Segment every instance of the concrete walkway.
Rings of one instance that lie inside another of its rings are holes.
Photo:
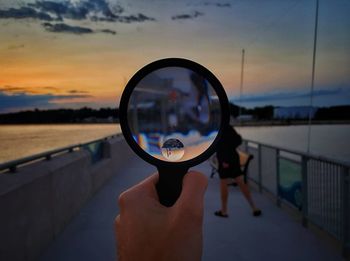
[[[206,201],[204,225],[204,245],[203,260],[207,261],[216,260],[330,260],[342,260],[341,255],[335,250],[312,233],[293,220],[287,213],[277,207],[268,199],[264,196],[253,192],[253,196],[257,204],[263,211],[263,217],[253,218],[247,204],[237,188],[230,188],[229,211],[230,217],[226,219],[216,217],[212,214],[219,207],[219,181],[217,177],[210,180],[205,200]],[[113,231],[113,225],[114,219],[118,212],[117,199],[118,195],[127,188],[133,185],[155,171],[154,167],[145,163],[135,156],[131,158],[127,168],[120,172],[91,199],[81,211],[79,215],[73,220],[42,256],[41,261],[100,260],[106,261],[116,259],[115,241]],[[206,162],[195,168],[209,176],[210,168]]]

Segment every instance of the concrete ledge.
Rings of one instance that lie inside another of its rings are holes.
[[[91,195],[91,180],[89,171],[90,163],[90,158],[85,151],[82,157],[70,162],[66,162],[66,164],[57,166],[51,174],[53,213],[54,235],[58,235],[70,221],[79,211],[81,207]]]
[[[111,159],[103,159],[103,160],[92,166],[91,166],[90,170],[91,184],[92,193],[94,194],[104,185],[106,181],[112,177],[113,173],[112,165],[111,163]],[[101,169],[105,170],[103,171],[105,172],[101,173]]]
[[[103,158],[92,165],[90,154],[84,150],[64,154],[51,159],[38,162],[20,168],[16,174],[0,174],[0,207],[1,211],[0,220],[0,260],[35,260],[50,243],[65,227],[80,210],[83,205],[113,176],[118,174],[118,169],[129,159],[131,151],[122,137],[119,137],[105,141],[103,145]]]

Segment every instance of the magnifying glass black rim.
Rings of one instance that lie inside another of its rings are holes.
[[[147,162],[161,168],[171,167],[182,168],[189,168],[199,164],[209,158],[216,150],[217,143],[222,133],[223,128],[225,124],[229,124],[229,109],[227,97],[223,87],[218,79],[207,69],[203,66],[193,61],[181,58],[167,58],[155,61],[143,67],[130,79],[125,88],[121,97],[119,111],[120,124],[124,137],[129,145],[136,154]],[[191,70],[205,77],[214,89],[219,99],[221,112],[221,121],[218,134],[212,143],[204,152],[192,159],[184,161],[171,162],[167,161],[163,161],[152,156],[143,150],[134,139],[131,133],[127,118],[127,113],[129,100],[134,89],[143,78],[152,72],[167,67],[179,67]]]

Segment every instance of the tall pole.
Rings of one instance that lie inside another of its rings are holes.
[[[312,71],[311,85],[310,90],[310,100],[308,125],[308,132],[307,149],[308,154],[310,151],[311,128],[312,115],[313,103],[314,83],[315,73],[316,53],[317,43],[318,21],[318,14],[319,4],[319,0],[316,0],[316,9],[315,22],[314,35],[313,52]]]
[[[240,84],[240,88],[239,105],[239,120],[241,124],[241,120],[240,118],[242,111],[242,97],[243,87],[244,73],[244,69],[245,53],[245,49],[242,49],[242,53],[241,68],[241,73]]]

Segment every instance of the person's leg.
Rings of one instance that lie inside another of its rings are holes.
[[[259,210],[255,205],[251,196],[251,194],[248,185],[244,183],[244,180],[242,175],[237,177],[236,176],[235,180],[244,196],[247,200],[249,204],[253,211],[254,212]]]
[[[227,210],[228,192],[227,183],[227,179],[221,179],[220,181],[220,185],[221,203],[221,212],[223,215],[227,215]]]

